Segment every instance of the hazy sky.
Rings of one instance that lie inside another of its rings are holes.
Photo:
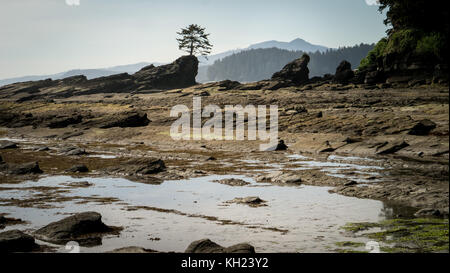
[[[386,28],[382,23],[384,16],[377,11],[376,0],[207,0],[0,0],[0,79],[18,76],[31,75],[50,74],[78,68],[98,68],[146,61],[151,62],[169,62],[182,55],[177,46],[176,33],[181,28],[193,23],[202,25],[211,34],[210,38],[213,45],[213,54],[232,49],[246,47],[251,44],[268,40],[290,41],[299,37],[312,43],[333,47],[375,42],[385,35]]]

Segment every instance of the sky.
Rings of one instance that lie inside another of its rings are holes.
[[[375,0],[188,0],[0,0],[0,79],[29,75],[41,75],[58,73],[72,69],[100,68],[142,62],[170,62],[185,54],[178,49],[176,32],[187,25],[195,23],[206,28],[213,46],[212,54],[238,48],[244,48],[252,44],[269,40],[290,41],[296,38],[301,38],[309,42],[335,48],[342,46],[350,46],[361,43],[375,43],[385,35],[386,27],[383,23],[384,15],[379,13]]]

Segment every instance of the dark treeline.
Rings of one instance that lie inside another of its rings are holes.
[[[219,81],[228,79],[243,82],[250,82],[262,80],[270,78],[272,74],[282,69],[288,63],[302,56],[304,52],[298,51],[291,51],[274,48],[267,49],[253,49],[237,53],[217,61],[207,69],[207,81]],[[318,52],[314,53],[309,53],[311,60],[309,64],[310,77],[317,76],[322,76],[325,74],[334,74],[337,67],[342,60],[346,60],[350,62],[353,68],[357,68],[361,60],[366,57],[369,51],[373,49],[374,45],[362,44],[351,47],[344,47],[337,49],[331,49],[323,53]]]

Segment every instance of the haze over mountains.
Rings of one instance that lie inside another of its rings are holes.
[[[127,73],[132,74],[138,71],[142,68],[151,64],[157,66],[164,63],[159,63],[141,62],[136,64],[122,65],[107,68],[89,69],[75,69],[55,74],[45,75],[35,75],[11,78],[0,80],[0,86],[18,82],[42,80],[50,78],[55,80],[77,75],[84,75],[89,79],[121,73]],[[272,40],[250,45],[249,47],[242,49],[236,49],[216,54],[206,57],[202,56],[198,58],[200,62],[199,73],[199,81],[203,81],[204,75],[202,74],[206,73],[207,66],[212,65],[215,61],[220,60],[228,56],[247,50],[263,48],[276,48],[295,51],[312,52],[318,51],[323,52],[327,50],[328,48],[324,46],[312,44],[302,39],[298,38],[288,42],[284,42]]]

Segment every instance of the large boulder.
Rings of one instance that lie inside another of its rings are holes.
[[[198,59],[194,56],[183,56],[174,61],[173,63],[156,67],[152,65],[143,68],[134,74],[140,90],[149,89],[166,89],[183,88],[195,85],[196,83],[195,79],[198,72]]]
[[[0,253],[11,252],[29,252],[40,247],[35,243],[35,239],[31,236],[26,234],[21,231],[17,230],[10,230],[5,232],[0,233]]]
[[[256,252],[253,246],[244,243],[231,246],[227,248],[223,247],[208,239],[204,239],[192,242],[185,251],[185,253],[243,253],[252,254]]]
[[[336,72],[334,78],[334,82],[343,84],[347,84],[354,76],[354,73],[352,69],[351,70],[351,65],[348,61],[344,60],[345,61],[342,61],[336,69]]]
[[[76,241],[81,245],[97,245],[101,244],[101,238],[104,234],[111,233],[116,233],[121,229],[116,227],[110,227],[104,224],[101,219],[102,217],[98,212],[82,212],[55,222],[51,223],[46,226],[41,228],[34,232],[35,237],[40,240],[58,244],[64,244],[70,241]]]
[[[280,71],[273,74],[272,79],[274,81],[287,81],[293,84],[299,85],[308,82],[309,78],[309,72],[308,65],[310,58],[306,53],[300,58],[295,60],[289,63]]]

